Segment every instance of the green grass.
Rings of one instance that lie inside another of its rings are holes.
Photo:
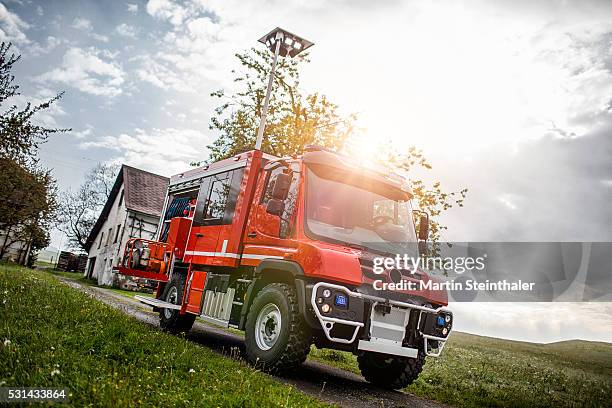
[[[70,394],[70,403],[74,406],[258,406],[319,406],[323,404],[288,386],[279,383],[239,361],[218,355],[208,349],[194,344],[180,337],[169,335],[135,320],[110,307],[58,282],[57,278],[46,273],[13,267],[0,266],[0,386],[68,387]]]
[[[49,268],[54,269],[56,265],[54,261],[53,263],[39,260],[36,260],[34,263],[35,266],[40,267]]]
[[[64,271],[56,269],[47,269],[43,271],[53,275],[60,276],[71,279],[76,280],[83,282],[87,282],[87,280],[83,275],[81,272],[72,272]]]
[[[570,341],[543,345],[490,338],[454,332],[441,357],[437,359],[428,358],[423,371],[416,382],[404,389],[410,393],[461,407],[541,407],[612,406],[612,344],[583,341]],[[347,370],[359,373],[356,359],[351,353],[317,349],[313,346],[309,358]]]

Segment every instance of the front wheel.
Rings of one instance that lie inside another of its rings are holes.
[[[391,389],[401,389],[413,383],[418,377],[422,370],[425,360],[425,354],[420,349],[416,358],[412,358],[393,356],[372,352],[366,352],[358,356],[358,362],[361,373],[368,382],[381,387]]]
[[[275,373],[288,370],[297,366],[305,360],[310,349],[311,337],[299,311],[295,290],[292,286],[280,283],[276,283],[265,286],[258,294],[250,308],[247,318],[245,334],[246,357],[250,363],[268,372]]]
[[[160,327],[164,330],[176,334],[189,331],[195,322],[196,316],[192,314],[188,313],[181,315],[178,310],[164,308],[160,310]],[[175,273],[170,281],[166,285],[162,294],[161,300],[170,303],[180,305],[182,304],[182,300],[185,282],[185,276],[180,273]]]

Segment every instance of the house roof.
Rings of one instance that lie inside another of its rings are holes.
[[[122,165],[110,193],[109,197],[87,239],[86,248],[89,251],[108,216],[117,197],[121,189],[122,183],[124,186],[124,205],[129,210],[145,214],[160,217],[162,212],[169,180],[167,177],[162,176],[126,165]]]
[[[122,168],[124,175],[124,200],[126,208],[138,212],[155,216],[160,216],[162,211],[169,181],[169,178],[124,165]]]

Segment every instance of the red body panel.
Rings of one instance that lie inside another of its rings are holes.
[[[179,259],[183,257],[192,222],[191,218],[178,217],[171,219],[167,242],[173,253],[175,257],[179,258]]]
[[[191,279],[191,283],[186,297],[187,301],[186,311],[192,313],[199,314],[200,312],[202,299],[203,299],[204,286],[206,279],[206,272],[202,271],[193,271],[193,277],[189,279]]]

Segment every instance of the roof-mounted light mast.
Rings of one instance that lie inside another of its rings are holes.
[[[289,32],[277,27],[269,33],[258,40],[265,45],[269,50],[274,52],[274,56],[271,70],[269,76],[266,93],[258,130],[255,148],[257,150],[261,150],[266,121],[268,106],[272,88],[277,61],[279,55],[292,58],[313,45],[313,43]]]

